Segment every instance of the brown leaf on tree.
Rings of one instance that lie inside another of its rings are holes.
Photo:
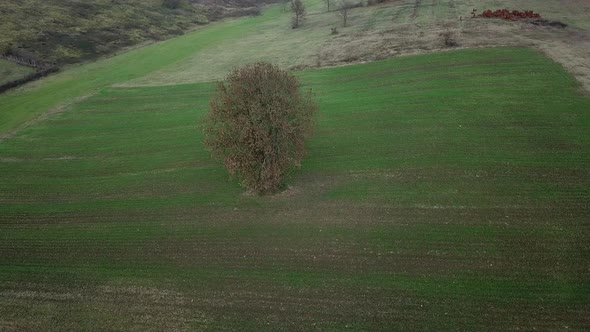
[[[261,194],[273,193],[280,189],[285,175],[289,170],[300,165],[306,153],[305,140],[312,132],[313,114],[317,109],[311,98],[311,91],[304,93],[299,92],[301,85],[293,75],[267,63],[257,63],[237,69],[230,73],[225,82],[219,83],[217,90],[210,103],[210,112],[205,124],[205,144],[214,156],[222,160],[231,175],[237,177],[242,185]]]

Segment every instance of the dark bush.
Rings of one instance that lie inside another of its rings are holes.
[[[29,82],[37,80],[50,74],[59,71],[59,67],[52,67],[30,74],[20,79],[8,82],[4,84],[0,85],[0,94],[6,91],[17,87],[25,84]]]
[[[444,44],[445,46],[450,47],[456,47],[460,45],[456,41],[454,33],[450,32],[451,31],[447,31],[441,34],[443,38]]]
[[[185,4],[186,6],[186,0],[163,0],[163,1],[162,5],[167,8],[172,9],[177,9],[183,7]]]

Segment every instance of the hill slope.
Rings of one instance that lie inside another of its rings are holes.
[[[265,1],[207,1],[205,5],[203,1],[169,0],[39,0],[22,1],[8,0],[0,2],[0,55],[7,53],[27,58],[35,58],[39,63],[62,65],[95,58],[101,55],[110,54],[125,47],[151,40],[160,40],[182,34],[194,26],[207,23],[211,20],[216,20],[228,15],[237,16],[259,12],[254,7]]]
[[[204,27],[195,32],[98,62],[54,76],[39,84],[33,84],[23,90],[0,96],[0,138],[47,111],[58,111],[77,97],[89,95],[106,86],[138,86],[204,82],[222,78],[234,65],[261,60],[271,61],[287,68],[305,68],[338,65],[361,61],[367,61],[399,55],[449,50],[440,34],[446,31],[454,33],[459,43],[466,47],[510,45],[533,47],[540,49],[564,66],[581,82],[586,89],[590,89],[590,25],[583,18],[590,5],[586,2],[570,1],[556,7],[552,2],[523,0],[495,2],[493,6],[506,6],[510,8],[531,8],[548,18],[561,20],[571,25],[566,29],[554,29],[516,22],[497,20],[466,19],[459,21],[460,16],[470,12],[473,7],[482,8],[490,6],[489,2],[474,0],[460,2],[452,0],[394,1],[375,6],[356,8],[351,12],[348,27],[341,27],[341,21],[334,12],[327,12],[324,3],[319,0],[306,0],[309,15],[301,29],[290,29],[291,13],[283,6],[275,6],[258,17],[223,22]],[[338,27],[339,34],[331,35],[332,27]]]
[[[81,97],[91,95],[100,89],[146,75],[164,67],[191,57],[205,49],[212,47],[223,41],[235,40],[246,35],[254,33],[258,24],[265,21],[275,19],[279,12],[276,8],[259,17],[237,20],[232,20],[204,27],[196,33],[189,34],[143,48],[134,49],[118,56],[102,60],[82,66],[72,68],[43,80],[28,85],[23,89],[0,95],[0,137],[15,130],[44,113],[51,111],[60,111],[66,105]]]

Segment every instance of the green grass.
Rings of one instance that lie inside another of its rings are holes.
[[[31,68],[23,66],[10,62],[6,60],[0,59],[0,85],[23,77],[34,72],[35,71]]]
[[[64,105],[69,105],[77,98],[90,95],[103,88],[142,76],[174,63],[179,62],[217,44],[221,41],[234,40],[253,32],[256,26],[262,22],[275,18],[278,13],[275,9],[262,16],[250,19],[228,21],[212,26],[205,27],[194,33],[143,48],[135,49],[117,56],[67,70],[35,83],[28,85],[26,89],[0,96],[0,133],[6,133],[20,126],[39,115]]]
[[[50,91],[73,97],[91,88],[99,91],[61,114],[27,128],[0,145],[0,329],[65,330],[137,329],[154,330],[248,330],[311,329],[331,330],[454,329],[479,330],[589,328],[586,314],[590,308],[588,204],[590,181],[590,100],[580,92],[578,83],[558,65],[535,51],[518,48],[477,49],[394,59],[366,64],[297,73],[307,87],[312,87],[320,107],[315,135],[309,142],[309,154],[301,169],[291,173],[289,193],[271,198],[248,197],[203,148],[198,124],[206,112],[213,85],[206,83],[158,87],[114,88],[107,85],[173,62],[202,49],[178,39],[62,74],[36,88],[9,97],[14,99],[46,91],[45,99],[29,103],[60,101]],[[192,38],[198,42],[213,41],[216,35],[239,39],[243,30],[254,29],[266,16],[208,28]],[[176,52],[166,52],[167,47],[180,46]],[[154,60],[136,64],[135,58]]]
[[[235,66],[258,61],[270,61],[285,68],[326,66],[359,60],[373,60],[384,48],[394,53],[400,50],[412,53],[440,47],[435,41],[440,39],[439,33],[449,26],[458,27],[458,16],[467,17],[472,8],[492,7],[489,2],[474,0],[424,0],[419,3],[416,17],[412,17],[416,3],[412,0],[394,1],[377,6],[355,8],[350,15],[348,28],[341,27],[341,19],[333,12],[327,12],[323,0],[305,0],[309,14],[303,26],[298,29],[290,29],[291,14],[284,5],[276,5],[266,10],[258,17],[220,22],[170,40],[140,48],[106,59],[82,66],[68,69],[61,73],[32,84],[19,91],[0,96],[0,136],[16,129],[50,110],[60,110],[81,97],[91,95],[104,88],[111,86],[155,86],[198,83],[222,79]],[[576,21],[585,22],[584,10],[580,10],[575,4],[556,5],[548,1],[519,0],[518,5],[511,1],[504,0],[495,2],[492,6],[527,8],[543,13],[547,19],[559,19],[574,26]],[[466,20],[460,23],[462,29],[455,31],[467,34],[494,26],[504,29],[514,24],[498,20]],[[127,3],[119,18],[142,14],[131,10],[133,6]],[[466,45],[486,45],[485,41],[470,41],[468,37],[459,37],[461,44],[465,38]],[[330,35],[332,27],[338,27],[339,35]],[[578,25],[582,32],[590,27],[583,23]],[[112,10],[118,11],[115,6],[102,4]],[[144,6],[153,6],[158,1],[151,1]],[[30,29],[38,29],[38,25],[29,25]],[[37,0],[24,4],[32,6]],[[27,11],[20,11],[18,15],[25,15]],[[64,12],[53,11],[56,16]],[[358,50],[368,50],[369,55]]]

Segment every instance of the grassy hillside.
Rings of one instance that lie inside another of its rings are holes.
[[[0,136],[7,133],[50,110],[58,111],[78,98],[90,95],[105,87],[143,76],[169,65],[183,60],[216,45],[222,41],[235,40],[256,32],[257,26],[265,21],[275,19],[280,13],[278,7],[268,11],[262,16],[247,19],[231,20],[202,28],[196,33],[189,34],[143,48],[135,49],[117,56],[67,70],[40,81],[28,85],[23,89],[0,95]]]
[[[100,55],[109,54],[124,47],[141,43],[150,40],[159,40],[182,34],[194,26],[207,23],[211,19],[218,19],[226,15],[243,15],[253,11],[244,11],[243,7],[256,6],[256,1],[229,2],[220,0],[212,1],[202,4],[198,1],[176,0],[37,0],[22,1],[9,0],[0,2],[0,12],[2,16],[0,23],[0,53],[9,52],[27,57],[33,57],[46,64],[53,63],[60,65],[95,58]]]
[[[124,84],[131,86],[140,86],[203,82],[220,78],[234,66],[260,60],[273,62],[287,68],[308,68],[337,65],[360,61],[372,61],[398,55],[422,53],[437,50],[448,50],[441,33],[450,32],[460,46],[471,47],[510,45],[534,46],[533,36],[523,35],[523,31],[528,31],[547,45],[568,41],[567,34],[563,30],[557,38],[550,38],[549,33],[558,33],[549,29],[534,29],[524,24],[499,20],[468,19],[473,8],[506,8],[517,9],[530,8],[542,13],[545,17],[566,22],[574,29],[578,28],[587,38],[584,42],[590,41],[590,26],[581,19],[590,9],[588,2],[579,6],[559,4],[559,8],[550,1],[505,0],[495,1],[467,0],[463,1],[447,0],[403,0],[389,1],[377,6],[355,8],[350,12],[347,27],[343,27],[341,19],[335,11],[328,12],[324,1],[308,0],[306,4],[309,14],[301,28],[292,30],[290,26],[291,15],[287,12],[273,20],[265,21],[258,26],[257,32],[236,40],[224,41],[186,59]],[[560,47],[562,61],[566,58],[567,47]],[[331,34],[331,28],[337,28],[338,34]],[[586,50],[579,49],[578,53],[584,55]],[[590,54],[585,55],[583,63],[587,61]],[[365,0],[355,2],[365,4]]]
[[[533,50],[500,48],[461,51],[388,60],[369,64],[302,72],[299,77],[314,90],[321,110],[317,118],[317,131],[302,169],[292,174],[289,191],[272,198],[248,197],[204,151],[197,126],[206,111],[212,85],[208,83],[161,87],[107,88],[53,118],[26,129],[0,146],[0,330],[218,330],[339,329],[366,330],[450,329],[481,330],[590,328],[586,313],[590,310],[588,202],[590,183],[590,100],[578,93],[578,84],[558,65]],[[96,86],[132,75],[112,70]]]
[[[27,75],[35,71],[31,68],[23,66],[1,59],[0,60],[0,85],[4,83],[12,81],[18,79]]]
[[[464,45],[480,46],[478,38],[505,37],[520,43],[530,35],[547,33],[509,22],[457,21],[457,16],[474,7],[508,6],[509,1],[393,1],[380,6],[356,9],[338,35],[328,34],[339,18],[326,12],[320,0],[309,0],[309,17],[302,30],[289,29],[289,14],[278,5],[259,17],[222,22],[173,39],[68,70],[0,97],[0,133],[14,135],[0,141],[0,330],[72,331],[125,330],[399,330],[420,329],[509,330],[590,329],[586,313],[590,311],[590,231],[588,227],[590,186],[590,101],[570,74],[535,50],[520,48],[476,49],[393,59],[368,64],[299,72],[302,82],[313,88],[321,110],[307,160],[289,179],[290,189],[274,197],[260,198],[247,195],[203,149],[198,125],[206,111],[214,80],[222,77],[234,65],[261,59],[289,66],[305,67],[373,59],[409,51],[432,51],[440,41],[440,31],[460,25]],[[580,29],[588,26],[576,1],[559,3],[522,0],[517,3],[543,13],[569,13],[559,18]],[[568,44],[570,32],[565,31],[549,46]],[[150,2],[143,2],[132,15],[139,15]],[[4,3],[0,6],[29,4],[35,1]]]
[[[331,36],[330,29],[341,24],[334,12],[326,12],[325,4],[319,0],[306,0],[309,15],[301,29],[290,29],[290,14],[281,4],[266,11],[259,17],[228,21],[201,28],[195,32],[68,71],[57,75],[17,92],[0,96],[0,137],[49,110],[58,111],[78,97],[90,95],[102,88],[113,85],[128,86],[171,85],[185,83],[205,82],[222,78],[235,65],[261,60],[271,61],[286,68],[293,67],[301,68],[341,64],[357,61],[368,61],[400,54],[428,52],[446,48],[439,33],[448,30],[457,32],[457,39],[463,46],[506,45],[523,44],[531,46],[533,36],[539,46],[569,68],[582,83],[589,83],[590,73],[585,75],[590,50],[583,41],[573,41],[567,36],[574,35],[584,36],[590,28],[581,18],[588,3],[577,7],[575,0],[558,7],[549,2],[532,2],[528,0],[493,2],[476,0],[462,1],[447,0],[391,1],[379,6],[356,8],[350,15],[348,28],[339,27],[339,34]],[[551,31],[545,28],[533,28],[499,20],[457,20],[459,16],[470,12],[472,8],[496,7],[531,8],[552,19],[559,19],[582,30],[576,31]]]
[[[26,56],[31,55],[46,63],[56,62],[60,64],[77,62],[113,52],[129,45],[135,45],[148,40],[160,40],[181,34],[194,26],[224,17],[256,13],[255,6],[267,3],[284,2],[275,0],[34,0],[25,1],[8,0],[0,2],[0,54],[10,50]],[[325,61],[340,60],[338,55],[328,54],[339,51],[341,45],[338,41],[356,42],[363,45],[352,49],[353,57],[387,56],[401,51],[440,48],[440,31],[452,31],[463,45],[492,44],[530,44],[539,39],[546,43],[549,29],[522,28],[519,23],[494,20],[484,23],[467,20],[472,9],[501,8],[534,10],[549,19],[563,21],[586,36],[590,29],[587,17],[590,6],[587,1],[571,0],[562,2],[526,0],[501,0],[497,1],[481,0],[394,0],[375,7],[360,8],[351,11],[349,27],[341,29],[344,34],[334,42],[335,37],[329,35],[331,27],[341,26],[339,17],[333,12],[327,13],[323,0],[307,0],[308,16],[306,25],[307,37],[317,42],[306,48],[285,49],[287,52],[302,51],[306,54],[312,51]],[[282,39],[275,36],[278,30],[261,30],[268,38],[265,43],[282,43]],[[571,41],[567,34],[560,33],[552,41]],[[297,65],[315,63],[315,58],[304,57]],[[296,42],[284,34],[283,25],[279,28],[282,38]],[[321,50],[317,48],[319,42],[331,41]],[[354,0],[365,6],[369,0]],[[180,3],[172,9],[165,3]],[[580,52],[586,53],[584,48],[574,48]],[[381,38],[376,38],[372,33],[379,34]],[[459,22],[459,17],[467,18]],[[392,33],[396,39],[389,38]]]

